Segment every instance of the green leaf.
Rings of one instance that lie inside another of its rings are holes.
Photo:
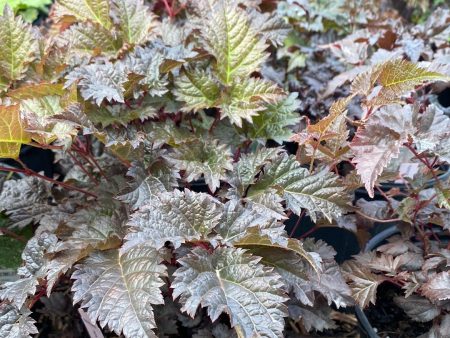
[[[87,313],[93,322],[99,321],[101,327],[107,326],[118,335],[122,333],[128,338],[156,338],[156,334],[152,331],[156,326],[152,305],[164,303],[160,288],[164,283],[161,277],[166,275],[166,267],[161,264],[162,259],[159,253],[153,248],[143,245],[132,248],[126,252],[121,252],[114,250],[93,253],[78,266],[72,276],[75,281],[72,287],[74,294],[74,303],[82,302],[81,306],[87,309]]]
[[[259,172],[263,166],[276,159],[282,151],[280,148],[261,148],[253,152],[246,154],[242,154],[238,162],[234,164],[233,171],[229,175],[227,182],[234,188],[238,198],[243,197],[249,185],[253,184],[256,179],[255,177]]]
[[[8,5],[4,7],[3,14],[0,18],[0,39],[2,42],[2,47],[0,50],[0,92],[9,87],[11,81],[21,79],[28,68],[28,64],[34,60],[34,54],[37,50],[37,38],[34,36],[30,25],[24,23],[21,17],[14,17],[14,13]]]
[[[67,30],[63,32],[61,38],[68,42],[69,54],[75,58],[78,58],[85,55],[90,57],[99,54],[111,57],[116,55],[120,49],[122,44],[121,41],[111,34],[111,32],[99,24],[90,22],[86,22],[73,25]]]
[[[8,96],[17,100],[22,100],[45,97],[46,96],[64,96],[65,91],[62,84],[56,84],[43,82],[36,84],[26,84],[19,87],[15,89],[9,90],[7,94]]]
[[[258,198],[262,195],[272,194],[266,190],[269,188],[275,189],[280,196],[286,200],[287,206],[295,213],[299,215],[303,207],[308,210],[313,220],[316,220],[318,214],[322,214],[330,221],[339,217],[344,211],[344,206],[349,200],[344,187],[338,180],[338,176],[327,171],[322,171],[311,175],[308,170],[301,167],[294,156],[285,156],[279,158],[267,168],[264,174],[256,184],[250,187],[247,197],[251,200]]]
[[[165,242],[170,241],[177,248],[184,242],[189,241],[206,239],[207,236],[216,225],[220,218],[222,211],[222,205],[210,195],[202,193],[195,193],[186,189],[184,192],[177,190],[170,192],[161,194],[155,199],[143,206],[137,211],[133,213],[128,224],[132,230],[126,237],[125,249],[140,243],[147,243],[159,249],[164,246]]]
[[[114,0],[115,10],[120,20],[120,28],[121,34],[125,42],[132,44],[141,44],[147,41],[151,35],[152,30],[156,27],[156,16],[149,11],[149,7],[144,4],[143,0]]]
[[[260,233],[268,238],[272,242],[277,243],[286,244],[288,240],[282,223],[277,221],[263,213],[259,212],[258,209],[251,205],[242,206],[240,200],[234,199],[227,202],[223,207],[223,213],[218,225],[214,229],[218,236],[220,243],[229,245],[241,240],[242,238],[247,236],[249,231],[254,231],[254,227],[256,227]]]
[[[220,79],[224,84],[229,85],[238,77],[246,77],[258,69],[267,56],[265,52],[267,46],[264,42],[258,35],[256,29],[251,26],[248,16],[245,11],[238,6],[236,1],[218,1],[212,5],[212,11],[204,11],[201,15],[199,30],[204,41],[204,46],[207,51],[215,57],[217,73]]]
[[[280,256],[279,252],[283,252],[288,258],[291,253],[292,254],[306,261],[317,273],[321,273],[321,259],[319,255],[306,251],[303,247],[302,242],[296,239],[290,238],[287,241],[286,245],[281,245],[278,243],[274,243],[269,236],[261,234],[257,227],[252,228],[247,230],[247,234],[236,242],[235,241],[234,246],[245,249],[247,249],[254,255],[263,257],[263,262],[266,262],[267,260],[272,261],[271,256]]]
[[[123,218],[117,213],[112,213],[105,209],[98,207],[93,207],[82,209],[73,214],[66,222],[69,234],[63,236],[63,241],[57,244],[55,251],[71,250],[75,249],[79,250],[94,249],[104,250],[116,247],[120,245],[124,234]]]
[[[261,259],[245,253],[243,249],[229,248],[218,248],[212,254],[203,249],[196,248],[187,256],[178,261],[183,266],[174,273],[175,279],[172,284],[174,298],[180,296],[180,301],[183,305],[182,311],[186,311],[190,316],[194,316],[199,305],[208,308],[208,314],[213,322],[224,312],[230,314],[231,324],[244,337],[248,338],[257,336],[264,337],[283,337],[282,332],[284,328],[284,318],[287,314],[286,306],[282,303],[288,299],[281,290],[280,276],[259,263]]]
[[[185,179],[189,182],[196,180],[203,176],[210,190],[213,192],[220,186],[220,180],[225,179],[227,170],[233,170],[232,163],[232,155],[228,146],[223,144],[219,144],[217,140],[199,139],[192,142],[186,142],[174,149],[173,153],[168,154],[165,158],[179,170],[184,170],[186,175]]]
[[[60,18],[67,16],[73,17],[79,21],[89,21],[97,23],[109,30],[113,24],[109,15],[110,11],[110,0],[57,0],[55,7],[55,15]]]
[[[275,104],[283,98],[284,94],[282,89],[275,84],[271,82],[256,78],[249,78],[247,79],[240,79],[233,83],[229,93],[222,100],[221,108],[223,113],[222,118],[227,117],[229,118],[231,122],[239,127],[242,127],[242,120],[246,120],[252,124],[252,117],[258,115],[258,113],[264,110],[270,104]]]
[[[19,108],[19,105],[5,106],[0,105],[0,157],[13,158],[18,158],[20,151],[21,145],[25,143],[29,143],[31,139],[28,133],[24,129],[24,125],[21,119]]]
[[[384,63],[381,67],[377,80],[383,87],[377,96],[386,98],[397,97],[410,90],[413,90],[415,86],[419,85],[425,82],[442,81],[450,81],[450,77],[444,75],[433,71],[430,71],[406,60],[397,59]]]
[[[280,144],[288,140],[293,134],[289,127],[297,124],[300,120],[300,116],[296,110],[300,107],[300,101],[297,99],[298,93],[291,93],[288,97],[274,104],[269,104],[266,109],[262,111],[256,116],[252,118],[252,124],[248,125],[249,133],[249,138],[259,140],[264,144],[270,139],[275,141]]]
[[[182,109],[187,112],[191,110],[195,112],[205,108],[214,107],[220,96],[220,89],[219,85],[210,72],[197,69],[190,70],[188,69],[184,69],[181,75],[175,81],[176,89],[174,93],[177,99],[186,102]]]

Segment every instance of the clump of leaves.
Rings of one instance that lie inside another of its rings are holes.
[[[37,330],[29,312],[43,294],[50,295],[63,277],[70,277],[74,302],[84,308],[91,321],[110,331],[130,337],[150,337],[182,334],[251,337],[257,336],[282,337],[290,326],[299,325],[304,330],[334,328],[334,322],[327,317],[332,303],[338,308],[362,302],[360,296],[373,292],[380,273],[362,287],[353,285],[364,273],[356,263],[346,267],[347,284],[334,258],[336,252],[323,242],[288,236],[282,223],[292,215],[311,218],[318,226],[340,226],[366,236],[361,224],[368,221],[407,221],[423,232],[423,213],[448,230],[445,216],[450,203],[447,183],[439,179],[436,167],[448,162],[449,118],[427,101],[419,105],[420,87],[450,80],[441,63],[419,64],[411,60],[391,59],[358,69],[348,95],[335,101],[326,116],[295,134],[302,123],[299,95],[272,77],[263,69],[274,55],[269,52],[282,45],[291,28],[283,18],[257,1],[228,0],[164,1],[152,7],[140,0],[57,1],[52,8],[48,27],[39,30],[25,23],[7,5],[0,20],[0,32],[9,47],[0,51],[0,156],[17,160],[18,168],[0,166],[1,170],[26,174],[25,178],[5,181],[0,196],[0,210],[8,216],[9,227],[21,229],[33,222],[36,230],[23,251],[18,281],[5,284],[0,291],[1,304],[0,333],[28,337]],[[405,192],[385,192],[378,186],[383,170],[405,151],[412,155],[407,159],[421,164]],[[60,168],[59,177],[47,177],[26,167],[19,157],[22,144],[54,150]],[[386,201],[379,203],[360,201],[351,207],[351,195],[362,181],[371,197],[380,189]],[[279,147],[267,148],[268,140],[280,144],[293,139],[300,145],[296,156]],[[358,121],[351,121],[346,112],[356,99],[363,114]],[[424,199],[420,197],[427,179],[434,178],[434,191]],[[433,249],[423,236],[427,254],[443,253]],[[391,197],[409,195],[400,204]],[[449,273],[439,265],[436,275]],[[396,280],[404,276],[395,269]]]
[[[22,168],[0,168],[26,174],[26,178],[6,181],[1,192],[0,209],[8,216],[10,228],[23,228],[33,222],[37,229],[23,251],[23,266],[18,269],[19,280],[2,286],[0,328],[3,335],[27,337],[37,332],[29,311],[43,294],[50,295],[63,275],[72,278],[73,301],[84,308],[92,322],[125,337],[152,337],[178,334],[187,328],[194,334],[282,337],[287,316],[309,329],[323,330],[335,326],[330,319],[316,324],[314,313],[321,316],[333,302],[337,308],[353,304],[350,292],[334,259],[335,251],[323,242],[290,238],[284,229],[283,221],[291,214],[308,215],[313,219],[335,220],[349,209],[349,196],[338,175],[326,168],[308,170],[282,148],[265,148],[268,139],[282,143],[293,135],[291,128],[299,122],[297,93],[287,93],[277,84],[261,77],[261,64],[269,57],[268,48],[281,44],[290,28],[276,13],[261,12],[256,2],[225,0],[204,0],[185,4],[176,15],[171,9],[168,18],[159,19],[142,0],[87,1],[57,0],[51,11],[51,27],[41,32],[26,24],[7,7],[0,19],[0,33],[8,39],[10,48],[0,53],[3,124],[0,128],[0,156],[17,159]],[[44,176],[24,166],[18,158],[22,144],[51,149],[56,153],[61,170],[60,179]]]

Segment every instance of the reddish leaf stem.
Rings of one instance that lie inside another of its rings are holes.
[[[4,228],[0,228],[0,232],[7,236],[8,236],[16,240],[26,243],[27,241],[27,239],[25,237],[18,235],[14,232],[8,229]]]
[[[85,190],[71,185],[64,182],[61,182],[56,180],[40,174],[32,170],[27,168],[25,169],[13,168],[0,166],[0,171],[22,173],[26,175],[33,176],[47,181],[52,183],[63,187],[67,189],[77,191],[92,197],[96,198],[98,197],[94,194]]]
[[[299,217],[289,235],[289,237],[291,237],[292,238],[300,223],[305,213],[305,209],[300,213]]]
[[[358,210],[354,211],[359,215],[365,218],[373,221],[379,223],[388,223],[401,221],[401,219],[400,218],[386,219],[380,219],[373,217],[370,216],[365,214]]]
[[[80,168],[96,185],[99,185],[99,183],[95,178],[84,166],[70,151],[68,153],[69,155],[72,159]]]
[[[304,239],[313,233],[320,228],[316,225],[313,227],[305,233],[298,238],[299,239]]]

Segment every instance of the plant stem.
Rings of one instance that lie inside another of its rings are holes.
[[[170,6],[167,0],[162,0],[162,2],[163,2],[168,15],[169,15],[170,18],[173,18],[174,16],[174,15],[171,5]]]
[[[359,215],[365,218],[373,221],[379,223],[384,223],[397,222],[402,220],[400,218],[386,219],[380,219],[373,217],[370,216],[365,214],[358,210],[354,211]]]
[[[18,235],[14,232],[8,229],[2,227],[1,229],[0,227],[0,232],[4,234],[5,235],[22,242],[26,243],[27,241],[27,239],[25,237]]]
[[[289,237],[291,237],[292,238],[300,223],[300,222],[302,219],[305,213],[305,209],[304,208],[298,218],[298,219],[295,224],[289,235]]]
[[[418,153],[411,144],[412,143],[405,143],[404,145],[413,153],[415,157],[423,163],[430,171],[433,177],[436,182],[437,189],[442,192],[446,191],[445,190],[442,186],[441,182],[434,169],[432,164],[429,162],[427,158],[425,158]],[[437,161],[434,159],[433,164]]]
[[[12,172],[21,173],[31,176],[37,177],[52,183],[63,187],[67,189],[77,191],[92,197],[96,198],[98,197],[94,194],[85,190],[71,185],[66,183],[62,182],[56,180],[40,174],[28,168],[24,169],[12,168],[0,166],[0,171]]]
[[[69,155],[72,159],[80,168],[96,185],[99,185],[99,183],[91,173],[89,173],[89,172],[79,160],[69,151],[68,153]]]
[[[304,239],[313,233],[320,228],[316,225],[313,227],[305,233],[298,238],[299,239]]]

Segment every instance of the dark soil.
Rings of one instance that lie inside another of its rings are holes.
[[[406,315],[404,311],[395,304],[393,300],[395,296],[403,296],[403,292],[397,287],[390,284],[384,283],[380,285],[377,291],[377,302],[376,306],[372,305],[365,311],[366,316],[371,324],[376,330],[378,334],[381,338],[408,338],[417,337],[431,330],[432,322],[422,323],[413,321]]]

